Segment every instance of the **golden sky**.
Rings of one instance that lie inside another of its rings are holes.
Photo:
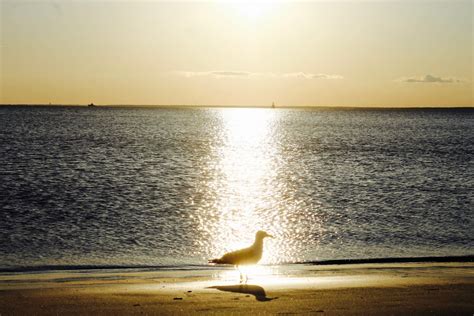
[[[297,106],[473,106],[473,1],[407,1],[272,1],[216,1],[212,2],[154,1],[36,1],[0,0],[1,17],[0,22],[0,103],[82,104],[193,105],[270,105],[273,101],[278,105]]]

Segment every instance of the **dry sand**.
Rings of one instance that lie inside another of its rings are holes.
[[[287,266],[261,267],[251,273],[247,286],[238,284],[238,274],[231,269],[146,270],[52,271],[37,273],[0,273],[0,315],[37,315],[100,314],[104,315],[129,314],[167,315],[180,314],[230,314],[234,315],[265,314],[304,314],[308,315],[339,314],[381,315],[386,314],[474,315],[474,263],[423,263],[405,264],[368,264],[335,266],[291,265]]]

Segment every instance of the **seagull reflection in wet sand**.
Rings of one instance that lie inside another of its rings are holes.
[[[273,236],[265,232],[260,230],[256,234],[254,243],[250,247],[238,250],[224,254],[221,258],[209,260],[209,263],[222,264],[231,264],[235,266],[239,269],[240,275],[240,283],[245,283],[248,281],[248,277],[249,276],[245,275],[245,280],[242,272],[239,267],[245,265],[252,265],[257,264],[260,260],[262,256],[263,252],[263,238],[268,237],[273,238]]]

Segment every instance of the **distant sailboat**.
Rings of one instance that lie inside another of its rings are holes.
[[[95,107],[94,103],[91,103],[87,106],[91,107]]]

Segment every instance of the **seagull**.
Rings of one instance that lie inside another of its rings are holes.
[[[240,275],[240,282],[242,283],[243,279],[243,275],[238,266],[246,265],[250,265],[257,264],[262,257],[263,249],[263,238],[268,237],[273,238],[273,236],[265,232],[260,230],[256,234],[254,243],[250,247],[238,250],[224,254],[221,258],[209,260],[209,263],[220,264],[231,264],[235,266],[239,269]],[[247,275],[245,283],[248,279]]]

